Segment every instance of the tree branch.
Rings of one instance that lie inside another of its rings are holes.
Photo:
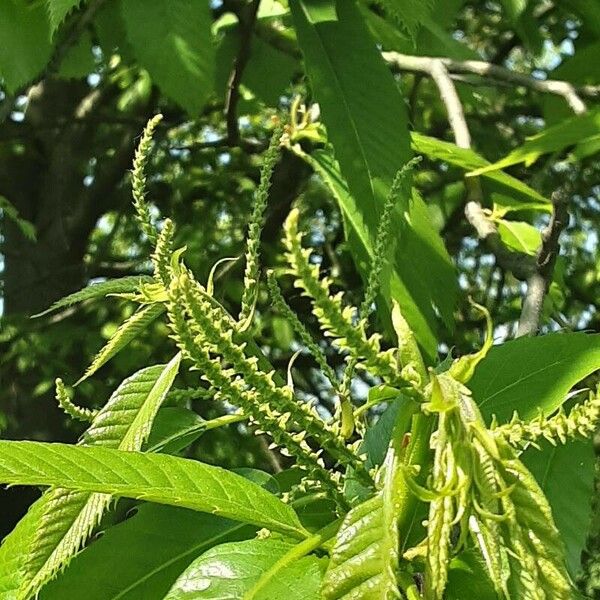
[[[527,280],[527,291],[524,299],[516,335],[517,337],[533,335],[538,331],[542,313],[544,299],[548,291],[552,278],[556,261],[560,251],[559,237],[562,232],[568,224],[569,218],[567,207],[568,193],[563,189],[555,192],[552,197],[554,211],[550,223],[542,234],[542,244],[536,260],[536,269]]]
[[[540,80],[524,74],[514,72],[508,69],[485,61],[469,60],[461,61],[448,58],[436,58],[405,55],[397,52],[383,52],[382,55],[387,64],[395,71],[406,71],[424,73],[433,77],[431,70],[432,61],[439,63],[443,66],[448,74],[470,74],[485,78],[484,84],[489,85],[490,80],[521,86],[538,92],[556,95],[563,97],[575,114],[581,114],[587,109],[581,97],[589,98],[600,98],[600,86],[585,85],[581,86],[575,86],[568,82],[556,80]]]
[[[240,10],[238,15],[240,26],[240,47],[228,80],[225,102],[225,109],[228,141],[232,144],[238,144],[240,137],[237,112],[237,107],[240,97],[239,87],[241,83],[242,77],[250,57],[252,35],[260,2],[260,0],[253,0],[250,5]]]
[[[533,273],[535,266],[532,260],[528,260],[524,255],[509,251],[502,242],[493,222],[487,218],[482,206],[482,192],[480,183],[478,178],[466,178],[465,183],[467,190],[467,202],[464,210],[466,218],[476,231],[479,238],[483,240],[494,254],[499,264],[520,279],[526,279]],[[423,60],[418,59],[420,67],[431,77],[438,88],[441,99],[446,109],[456,145],[466,149],[471,148],[471,138],[461,102],[453,82],[444,63],[444,59],[428,58]]]

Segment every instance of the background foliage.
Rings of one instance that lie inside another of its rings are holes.
[[[202,282],[217,259],[241,255],[263,152],[271,134],[273,114],[289,115],[298,94],[306,105],[319,101],[318,124],[307,122],[295,132],[301,145],[284,153],[275,170],[262,242],[264,264],[282,265],[281,228],[292,205],[300,198],[311,245],[324,271],[359,304],[382,202],[397,168],[414,152],[424,156],[408,211],[412,228],[403,230],[400,211],[393,218],[400,239],[382,289],[380,322],[390,333],[390,300],[398,300],[430,361],[475,350],[485,324],[468,303],[469,295],[491,311],[497,342],[515,337],[526,287],[519,265],[476,229],[463,212],[474,188],[464,173],[480,170],[481,204],[490,210],[502,248],[534,256],[551,211],[549,201],[556,190],[568,190],[568,220],[542,312],[541,331],[600,331],[598,241],[600,113],[596,105],[600,51],[600,6],[597,1],[542,0],[489,2],[455,0],[351,2],[212,0],[7,0],[0,5],[0,197],[2,237],[2,327],[0,331],[0,424],[2,438],[74,441],[80,432],[54,404],[53,386],[56,375],[73,384],[134,306],[118,299],[64,307],[50,316],[29,319],[63,296],[104,278],[150,274],[150,242],[139,230],[130,204],[130,169],[136,142],[149,116],[163,112],[149,171],[148,195],[157,215],[171,215],[178,227],[178,245],[187,245],[187,261]],[[493,351],[471,386],[485,408],[489,373],[500,373],[492,411],[508,418],[516,401],[509,387],[530,372],[539,373],[525,388],[550,411],[575,383],[596,369],[599,349],[594,337],[576,336],[564,341],[564,350],[527,350],[528,339],[511,342],[524,357],[508,365],[501,355],[509,345]],[[456,61],[481,60],[539,82],[554,79],[580,86],[582,108],[567,97],[487,73],[483,76],[450,68],[471,134],[472,150],[460,146],[435,82],[422,63],[386,55],[382,61],[379,50],[411,57],[445,57]],[[144,329],[121,354],[76,388],[79,404],[99,408],[123,379],[145,365],[168,361],[172,355],[165,324],[159,319]],[[189,451],[206,462],[235,468],[252,467],[278,472],[288,459],[270,451],[264,441],[235,424],[204,434]],[[263,286],[257,302],[257,341],[282,373],[298,346],[289,324],[271,308]],[[302,352],[293,365],[295,388],[332,412],[332,394],[312,358]],[[242,298],[242,260],[216,271],[218,298],[235,314]],[[1,491],[4,534],[25,510],[23,490]],[[150,535],[163,507],[146,507],[121,526]],[[308,304],[291,285],[283,293],[309,329],[318,331]],[[210,398],[198,397],[193,406],[204,419],[221,414]],[[355,378],[355,395],[365,400],[374,380]],[[214,526],[226,542],[240,533],[226,521]],[[178,387],[197,386],[197,374],[180,374]],[[570,448],[558,448],[555,461],[569,461]],[[339,369],[343,359],[333,352],[328,358]],[[538,372],[550,356],[554,359],[547,373]],[[402,130],[412,130],[412,149]],[[582,526],[573,534],[581,546]]]

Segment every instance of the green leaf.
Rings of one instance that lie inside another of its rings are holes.
[[[112,527],[74,558],[64,573],[45,587],[40,594],[41,600],[62,600],[79,597],[83,589],[87,600],[145,600],[164,597],[180,574],[186,569],[192,560],[211,547],[224,542],[240,540],[253,535],[254,528],[229,520],[180,508],[150,504],[142,504],[134,515],[122,523]]]
[[[475,170],[469,173],[468,176],[473,176],[485,174],[490,171],[502,169],[523,162],[527,167],[534,163],[541,155],[561,151],[566,148],[586,141],[600,134],[600,109],[594,109],[584,114],[565,119],[558,124],[547,128],[538,134],[528,138],[524,144],[511,151],[507,156],[492,164]]]
[[[151,283],[155,280],[149,276],[130,276],[121,278],[109,280],[99,283],[95,283],[84,288],[57,301],[44,311],[34,316],[39,317],[63,308],[69,307],[73,305],[93,298],[104,297],[110,294],[135,292],[138,291],[143,283]]]
[[[152,79],[166,95],[192,115],[196,115],[202,108],[213,89],[215,54],[211,31],[212,17],[208,1],[196,2],[192,0],[122,0],[122,13],[129,43],[141,66],[148,70]]]
[[[318,160],[336,181],[335,185],[343,189],[346,181],[348,191],[340,194],[351,251],[363,276],[369,272],[373,243],[381,211],[396,171],[410,159],[411,155],[406,113],[401,95],[353,1],[337,2],[338,21],[309,24],[300,2],[290,3],[299,42],[305,58],[306,69],[339,164],[340,176],[334,161],[321,153]],[[432,302],[447,324],[451,326],[457,287],[454,270],[440,238],[430,226],[426,210],[421,200],[415,197],[402,199],[405,206],[394,214],[395,226],[401,225],[402,236],[395,255],[394,270],[403,269],[403,279],[396,278],[393,287],[387,282],[382,291],[390,311],[392,297],[398,301],[409,323],[430,355],[435,354],[437,317]],[[417,274],[416,262],[426,261],[430,268]]]
[[[165,312],[165,305],[161,303],[153,303],[137,310],[132,316],[122,323],[103,348],[97,354],[83,376],[79,380],[76,385],[93,375],[94,373],[124,348],[133,340],[146,330],[149,325]]]
[[[530,255],[535,255],[542,242],[541,235],[538,229],[526,222],[504,220],[503,218],[496,221],[498,233],[503,243],[512,250]]]
[[[447,600],[464,600],[470,598],[478,600],[497,600],[498,597],[490,580],[484,565],[479,555],[472,551],[463,551],[452,559],[449,565],[448,580],[444,598]]]
[[[17,594],[23,583],[22,572],[27,556],[27,551],[34,540],[37,532],[37,528],[44,514],[46,507],[46,502],[35,501],[27,513],[17,524],[11,533],[3,539],[0,549],[0,599],[5,600],[17,600]]]
[[[205,430],[206,421],[193,411],[182,407],[168,407],[160,410],[154,421],[145,452],[155,452],[159,451],[164,453],[175,454],[197,439]]]
[[[478,365],[468,386],[487,421],[495,413],[500,423],[507,422],[516,409],[522,419],[536,418],[540,411],[547,415],[556,410],[564,401],[571,388],[587,376],[600,368],[600,335],[580,333],[553,333],[544,336],[519,338],[494,347]]]
[[[0,79],[4,79],[4,84],[9,94],[14,93],[37,77],[42,71],[50,58],[52,49],[47,15],[42,3],[27,3],[23,0],[3,0],[0,4],[0,67]]]
[[[260,100],[271,106],[277,106],[281,97],[285,92],[295,74],[300,70],[299,63],[296,59],[278,50],[263,40],[258,35],[254,35],[251,42],[252,54],[252,59],[244,70],[242,77],[241,84],[249,90]],[[217,49],[216,62],[215,88],[217,95],[224,98],[233,63],[237,56],[240,45],[240,37],[238,27],[227,30]]]
[[[2,212],[2,216],[12,220],[17,225],[24,236],[31,241],[36,241],[36,230],[34,225],[29,221],[20,217],[18,210],[8,199],[0,195],[0,209]]]
[[[404,434],[409,431],[415,407],[410,410],[402,411],[396,420],[391,442],[379,474],[381,487],[377,494],[351,510],[346,516],[337,534],[329,565],[323,581],[322,592],[324,600],[339,600],[343,599],[366,600],[399,598],[397,576],[400,548],[407,540],[400,540],[399,531],[406,535],[412,524],[417,504],[414,497],[408,491],[402,468],[403,459],[410,461],[425,445],[425,439],[415,440],[407,448],[403,448]]]
[[[88,1],[86,0],[45,0],[47,7],[51,28],[51,33],[54,34],[54,33],[62,23],[69,13],[77,7],[81,5],[83,1]]]
[[[527,0],[500,0],[506,12],[512,21],[516,21],[526,8],[527,4]]]
[[[105,494],[96,494],[55,488],[47,492],[35,503],[37,507],[24,518],[36,529],[28,544],[22,545],[20,554],[23,562],[22,571],[23,580],[19,592],[19,597],[31,597],[66,564],[85,542],[109,505],[112,497]],[[128,451],[139,450],[149,433],[153,420],[177,373],[181,357],[179,353],[169,364],[145,368],[123,382],[113,394],[106,405],[98,414],[84,435],[81,443],[90,446],[96,445]],[[38,515],[35,523],[33,515]]]
[[[585,546],[587,536],[590,529],[592,502],[594,487],[594,453],[592,440],[579,440],[563,445],[553,446],[545,440],[540,444],[541,450],[530,447],[523,453],[522,460],[536,478],[547,497],[557,526],[565,543],[567,564],[573,578],[577,575],[581,567],[581,553]]]
[[[430,17],[434,4],[432,0],[376,0],[378,4],[384,7],[387,11],[407,33],[415,42],[417,32],[424,21]]]
[[[415,151],[430,158],[440,160],[469,171],[487,167],[490,163],[471,149],[460,148],[452,143],[417,133],[412,131],[411,136],[412,147]],[[532,201],[539,203],[539,210],[552,211],[551,203],[539,193],[521,181],[503,172],[494,170],[482,172],[483,175],[497,185],[504,194],[517,195],[525,200]]]
[[[302,3],[302,7],[307,18],[310,23],[313,24],[330,21],[337,21],[336,0],[304,0]]]
[[[192,563],[181,575],[164,600],[239,599],[244,598],[261,576],[280,559],[293,549],[294,545],[282,540],[272,539],[255,540],[223,544],[209,550]],[[256,594],[252,596],[253,600],[302,600],[318,598],[321,576],[318,559],[314,556],[305,556],[286,566]]]
[[[95,69],[95,60],[93,54],[93,41],[89,31],[85,31],[79,37],[76,43],[70,47],[61,62],[58,73],[59,77],[67,79],[79,79],[87,76]]]
[[[24,485],[57,486],[75,490],[103,493],[193,509],[268,528],[296,537],[304,537],[305,533],[293,509],[259,486],[223,469],[187,459],[164,455],[129,452],[100,447],[85,447],[34,442],[16,442],[0,441],[0,482]]]

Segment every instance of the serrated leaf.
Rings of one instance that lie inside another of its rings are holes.
[[[294,544],[278,539],[258,539],[219,545],[207,551],[190,565],[181,575],[164,600],[201,600],[206,599],[239,600],[248,596],[255,600],[303,600],[317,598],[321,577],[318,559],[314,556],[305,556],[287,565],[258,592],[249,596],[253,587],[263,574],[279,560],[294,548]]]
[[[501,219],[496,220],[498,233],[503,243],[512,250],[518,252],[530,255],[535,255],[542,242],[541,234],[539,230],[528,223],[519,221],[512,221]]]
[[[21,217],[16,207],[6,198],[0,195],[0,210],[2,211],[2,215],[12,220],[17,225],[24,236],[31,241],[36,241],[36,230],[34,225],[29,221]]]
[[[40,74],[50,59],[52,48],[50,41],[50,31],[46,10],[42,3],[27,3],[22,0],[5,0],[0,3],[0,69],[0,79],[4,79],[4,85],[10,94],[15,92],[33,80]]]
[[[141,276],[130,276],[92,284],[55,302],[46,310],[34,316],[39,317],[63,308],[69,307],[73,305],[93,298],[104,297],[110,294],[134,292],[138,291],[141,287],[143,283],[151,283],[154,281],[153,277],[140,275]]]
[[[580,143],[584,143],[600,134],[600,109],[593,109],[584,114],[565,119],[558,124],[547,128],[538,134],[528,138],[523,144],[512,151],[505,157],[490,165],[480,168],[468,173],[468,176],[475,176],[485,174],[491,171],[502,169],[523,162],[527,167],[534,163],[541,155],[561,151],[569,147]]]
[[[143,503],[132,517],[117,525],[111,527],[74,559],[60,576],[45,586],[40,595],[41,600],[61,600],[78,598],[84,588],[86,600],[145,600],[164,597],[178,577],[189,565],[191,561],[214,545],[226,542],[241,540],[253,535],[255,528],[225,519],[180,508]],[[93,578],[94,585],[88,585]]]
[[[581,557],[590,528],[592,513],[592,501],[594,490],[594,482],[595,462],[593,444],[591,440],[577,440],[564,445],[553,446],[545,440],[540,443],[541,450],[531,447],[526,450],[522,457],[523,462],[536,478],[540,486],[546,495],[550,504],[555,522],[565,545],[565,554],[570,573],[574,579],[581,569]]]
[[[322,118],[335,154],[335,160],[325,156],[328,164],[323,166],[340,187],[347,185],[348,194],[338,196],[347,200],[342,206],[349,246],[360,272],[366,277],[370,268],[370,258],[382,208],[397,170],[411,158],[410,139],[404,102],[395,82],[353,1],[349,0],[336,3],[338,20],[311,24],[306,18],[301,2],[290,3],[290,7],[312,89],[320,106]],[[382,294],[387,303],[381,307],[384,320],[391,310],[391,297],[397,300],[421,343],[430,355],[435,354],[438,314],[451,328],[457,288],[454,270],[440,237],[430,226],[425,208],[421,200],[405,192],[398,200],[398,207],[394,214],[396,228],[400,222],[402,230],[395,253],[394,268],[403,270],[393,291],[386,278],[382,277]],[[416,274],[415,263],[426,260],[429,268]]]
[[[22,577],[18,597],[27,598],[36,595],[40,588],[58,572],[83,545],[111,502],[111,495],[75,491],[56,488],[45,493],[37,502],[34,516],[27,515],[24,520],[35,524],[35,532],[27,544],[23,544],[19,553],[23,560]],[[181,357],[179,353],[168,365],[157,365],[143,369],[124,381],[112,395],[107,404],[99,412],[81,440],[81,444],[92,446],[96,445],[128,451],[139,450],[147,438],[155,416],[177,374]],[[6,550],[2,548],[0,558]]]
[[[396,420],[394,430],[384,463],[381,468],[381,489],[377,494],[352,509],[346,516],[337,534],[321,590],[324,600],[339,600],[351,598],[355,600],[389,600],[400,597],[397,576],[399,566],[400,530],[406,533],[408,522],[412,520],[415,502],[408,492],[402,469],[402,439],[412,420],[414,409],[403,412]]]
[[[14,442],[0,441],[0,482],[24,485],[56,486],[68,489],[102,493],[188,508],[268,528],[295,537],[305,537],[305,532],[292,508],[259,486],[237,475],[223,469],[191,460],[165,455],[128,452],[101,447],[88,447],[36,442]]]
[[[407,33],[414,42],[418,31],[423,22],[429,18],[433,8],[434,0],[376,0],[376,2],[386,10]]]
[[[156,303],[145,306],[137,310],[132,316],[122,323],[103,348],[97,354],[88,368],[85,373],[75,385],[76,385],[93,375],[95,372],[124,348],[133,340],[146,330],[149,325],[165,312],[165,305],[161,303]]]
[[[467,384],[487,421],[495,413],[500,424],[509,421],[515,409],[524,420],[536,418],[541,410],[546,415],[551,414],[564,402],[569,391],[580,381],[600,368],[600,334],[572,333],[553,333],[543,336],[519,338],[493,347],[476,368],[473,378]]]
[[[191,115],[196,115],[200,110],[213,89],[215,54],[211,33],[212,17],[209,2],[197,2],[193,0],[123,0],[122,5],[122,14],[129,43],[141,66],[149,72],[152,79],[166,95],[182,107]]]
[[[45,0],[49,16],[52,35],[56,31],[70,12],[87,0]]]
[[[411,143],[414,151],[433,159],[441,160],[469,171],[487,168],[491,163],[471,149],[460,148],[452,143],[415,132],[411,132]],[[494,183],[501,186],[501,190],[506,194],[516,194],[525,200],[532,201],[539,203],[539,210],[552,211],[552,206],[550,202],[535,190],[519,180],[501,171],[493,170],[482,170],[481,174]]]

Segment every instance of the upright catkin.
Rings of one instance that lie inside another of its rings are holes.
[[[133,202],[136,213],[136,217],[142,230],[152,244],[156,244],[157,234],[156,229],[153,224],[149,207],[146,201],[146,180],[145,169],[148,162],[152,145],[153,136],[158,125],[163,118],[162,114],[157,114],[149,120],[143,132],[134,157],[132,175],[132,182]]]

